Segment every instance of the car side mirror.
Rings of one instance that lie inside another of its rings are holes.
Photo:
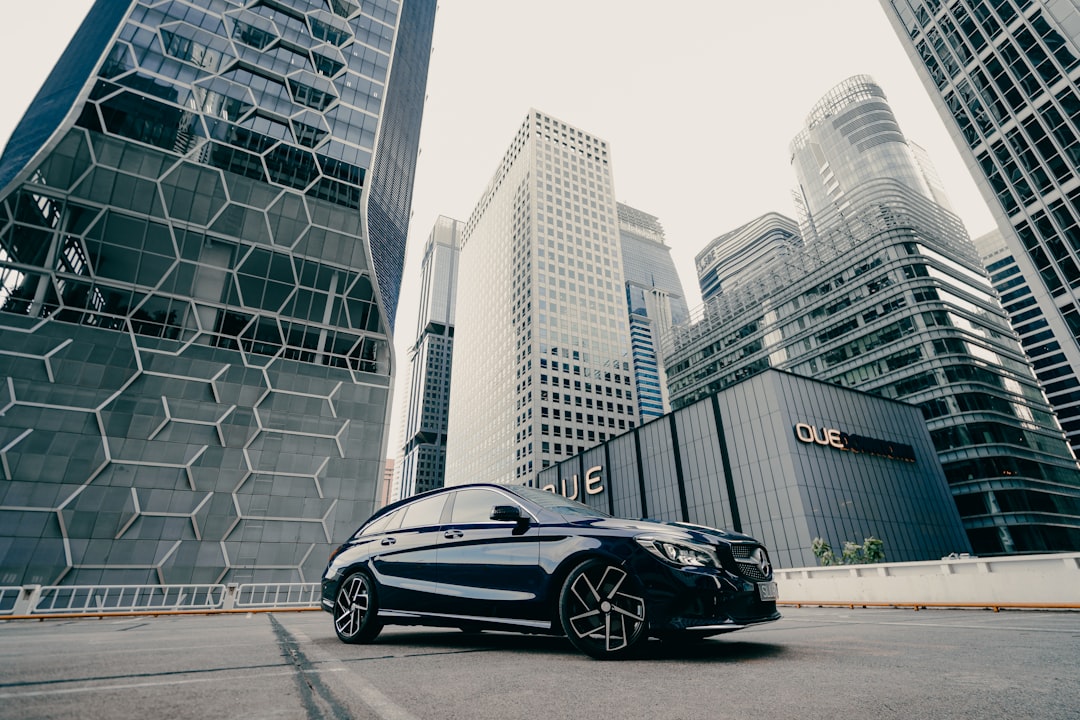
[[[492,508],[490,519],[494,521],[520,522],[527,521],[528,517],[522,513],[520,508],[515,505],[497,505]]]

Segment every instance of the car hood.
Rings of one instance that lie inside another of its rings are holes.
[[[649,520],[637,520],[618,518],[591,518],[578,522],[598,528],[631,532],[635,534],[658,533],[685,537],[690,540],[705,544],[727,543],[735,541],[756,541],[751,537],[740,533],[687,523]]]

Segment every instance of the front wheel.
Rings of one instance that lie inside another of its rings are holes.
[[[590,559],[577,566],[568,576],[560,594],[559,615],[563,629],[572,644],[580,651],[596,659],[620,659],[632,654],[646,638],[645,604],[638,581],[623,569],[605,560]]]
[[[365,643],[374,639],[383,628],[377,617],[377,603],[373,581],[366,573],[358,571],[347,577],[339,587],[335,601],[333,613],[335,631],[341,641],[352,644]]]

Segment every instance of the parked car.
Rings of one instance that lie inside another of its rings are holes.
[[[776,586],[766,548],[750,536],[691,524],[619,519],[553,493],[528,487],[476,484],[435,490],[388,506],[377,512],[334,552],[322,578],[322,608],[332,614],[336,635],[347,644],[373,641],[385,624],[444,626],[472,630],[493,629],[545,634],[565,634],[577,649],[597,659],[630,656],[649,636],[665,639],[703,638],[778,619]]]

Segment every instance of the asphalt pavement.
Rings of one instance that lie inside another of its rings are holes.
[[[733,720],[943,718],[1080,718],[1080,612],[783,608],[784,620],[682,647],[651,641],[640,659],[617,662],[598,662],[578,654],[563,638],[388,627],[372,645],[344,645],[334,636],[329,615],[323,612],[0,622],[0,719],[77,718],[246,718],[418,720],[621,718]]]

